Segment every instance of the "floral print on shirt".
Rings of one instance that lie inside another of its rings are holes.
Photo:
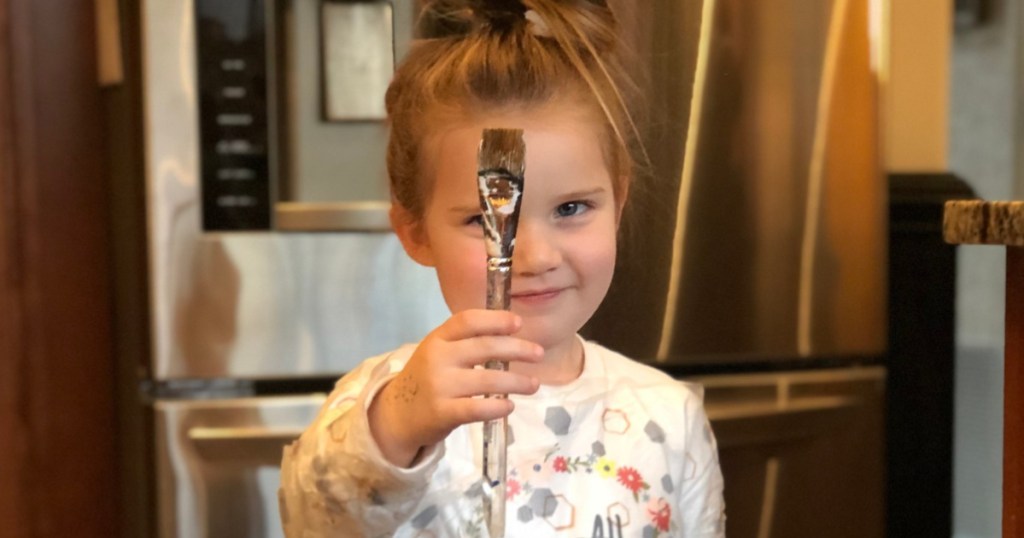
[[[530,478],[523,479],[524,474],[515,468],[510,470],[506,483],[506,498],[510,503],[514,501],[523,493],[529,493],[540,487],[547,487],[545,478],[549,478],[552,473],[586,473],[597,477],[615,487],[624,488],[631,493],[641,512],[646,515],[648,523],[644,529],[644,536],[656,537],[677,530],[676,525],[672,520],[671,505],[664,496],[651,496],[651,486],[634,466],[618,464],[615,459],[606,454],[603,443],[597,441],[593,443],[591,453],[585,456],[577,456],[562,454],[559,444],[546,454],[542,462],[536,462],[531,467]],[[533,479],[540,479],[544,483],[535,483]]]

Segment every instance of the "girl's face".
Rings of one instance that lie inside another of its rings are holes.
[[[407,249],[416,261],[436,269],[444,299],[452,312],[486,307],[486,259],[477,186],[477,151],[483,128],[523,128],[526,147],[525,185],[512,264],[511,309],[523,318],[523,328],[518,335],[548,348],[565,345],[594,313],[606,294],[613,275],[616,252],[616,235],[621,205],[613,196],[612,178],[604,160],[596,128],[577,117],[547,106],[541,110],[502,114],[464,122],[436,134],[424,148],[431,157],[422,166],[431,187],[421,223],[411,223],[398,231]]]

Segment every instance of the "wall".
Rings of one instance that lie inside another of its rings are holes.
[[[1005,249],[988,246],[965,246],[959,248],[958,268],[956,390],[954,465],[954,536],[960,538],[1000,536],[1001,499],[1004,271]],[[964,178],[982,198],[997,200],[1014,197],[1016,117],[1017,71],[1020,9],[1014,1],[992,0],[988,19],[978,25],[957,31],[953,40],[951,84],[949,161],[951,170]]]
[[[888,64],[884,70],[885,114],[886,168],[891,172],[947,172],[948,111],[949,93],[949,57],[952,17],[952,0],[888,0],[889,8],[888,55],[884,62]]]

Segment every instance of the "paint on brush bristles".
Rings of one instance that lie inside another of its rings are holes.
[[[478,184],[488,258],[511,258],[512,254],[524,182],[525,160],[525,144],[523,138],[523,131],[519,129],[484,129],[478,153]]]

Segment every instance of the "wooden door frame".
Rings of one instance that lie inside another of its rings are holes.
[[[77,0],[0,0],[0,516],[5,537],[116,537],[118,530],[118,507],[114,365],[111,328],[111,257],[107,182],[105,173],[100,90],[96,82],[94,3]]]

